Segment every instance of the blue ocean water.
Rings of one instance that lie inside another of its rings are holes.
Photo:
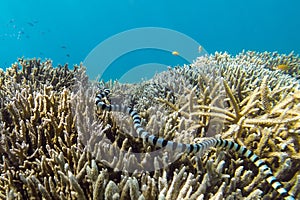
[[[296,54],[300,54],[300,27],[300,1],[294,0],[254,0],[250,1],[230,0],[209,0],[205,1],[199,0],[182,1],[176,0],[117,0],[113,1],[95,0],[84,1],[80,0],[45,1],[39,0],[12,0],[1,2],[0,11],[0,68],[7,68],[20,57],[30,58],[37,57],[43,60],[49,58],[53,60],[53,65],[69,63],[70,66],[81,63],[97,45],[115,35],[135,28],[152,27],[164,28],[180,32],[195,40],[209,53],[217,51],[226,51],[234,55],[244,50],[267,51],[277,51],[281,53],[289,53],[293,50]],[[107,67],[106,78],[120,78],[121,74],[135,66],[147,63],[160,63],[171,66],[186,63],[185,59],[157,49],[147,48],[143,49],[135,49],[131,52],[119,57]],[[110,48],[109,52],[122,48],[123,42]],[[151,36],[146,35],[141,37],[146,40],[152,40]],[[106,56],[106,52],[102,52],[99,56],[99,60]],[[97,74],[97,68],[93,68],[90,74]],[[181,52],[179,47],[173,51]],[[176,44],[176,40],[171,42]]]

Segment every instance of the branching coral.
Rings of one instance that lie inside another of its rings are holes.
[[[107,105],[103,100],[109,93],[109,89],[105,89],[95,97],[95,104],[103,110],[112,111],[122,112],[126,113],[131,116],[134,123],[134,127],[137,133],[139,138],[143,139],[144,143],[149,143],[156,147],[165,148],[169,151],[177,151],[187,153],[202,153],[210,147],[224,147],[229,150],[233,149],[240,154],[250,159],[266,178],[266,179],[271,186],[280,193],[281,196],[291,200],[294,199],[293,195],[288,196],[287,190],[281,184],[273,175],[270,168],[266,165],[264,161],[262,160],[250,150],[243,146],[241,146],[234,142],[220,139],[210,138],[206,139],[199,143],[195,144],[188,144],[178,143],[166,140],[167,139],[157,137],[149,133],[142,128],[141,123],[141,118],[137,112],[130,107],[127,107],[121,104]],[[226,90],[229,90],[227,85],[225,83]],[[238,108],[235,108],[237,113],[239,113]],[[167,199],[172,199],[175,198],[171,196]],[[220,171],[218,166],[216,171]],[[235,97],[231,96],[230,98],[232,99]],[[178,191],[176,188],[173,190]]]
[[[93,97],[98,89],[93,84],[88,82],[82,66],[78,66],[71,70],[64,66],[53,68],[50,61],[42,62],[34,59],[30,60],[20,59],[18,63],[0,73],[0,107],[1,111],[0,134],[1,138],[0,147],[0,199],[7,199],[140,199],[221,199],[249,199],[253,198],[270,199],[278,199],[278,193],[269,186],[260,171],[250,161],[236,155],[234,151],[224,151],[220,149],[212,149],[199,155],[187,155],[180,153],[159,152],[161,150],[138,139],[131,121],[127,115],[100,111],[95,109]],[[260,53],[243,52],[235,57],[222,53],[198,58],[192,65],[177,67],[156,75],[151,80],[135,85],[108,82],[103,85],[112,89],[112,94],[109,98],[111,104],[134,105],[142,117],[141,124],[148,132],[175,142],[190,143],[203,141],[203,137],[219,135],[225,139],[233,139],[253,151],[272,168],[274,174],[295,198],[299,198],[300,179],[299,168],[299,82],[285,73],[289,71],[269,70],[267,63],[273,63],[283,55],[267,56],[273,53]],[[293,69],[300,65],[298,60],[294,58],[289,60]],[[152,169],[147,172],[142,169]]]

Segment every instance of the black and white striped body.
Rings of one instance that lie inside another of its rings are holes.
[[[258,167],[260,171],[264,172],[267,182],[283,197],[288,200],[293,200],[295,199],[293,195],[289,195],[287,191],[279,181],[274,177],[272,172],[265,162],[258,157],[253,151],[247,149],[247,148],[236,143],[228,140],[212,138],[208,138],[200,143],[192,144],[186,144],[169,141],[162,138],[156,137],[155,135],[151,134],[144,129],[141,125],[141,118],[137,112],[131,108],[124,105],[108,105],[103,102],[103,98],[107,96],[111,92],[107,89],[105,89],[95,97],[95,101],[97,106],[103,110],[119,112],[122,112],[130,115],[133,121],[135,129],[137,133],[139,138],[142,138],[145,142],[155,146],[156,147],[163,147],[167,149],[172,151],[176,151],[188,153],[197,153],[202,152],[206,150],[211,147],[217,147],[221,148],[223,147],[229,150],[233,149],[241,155],[246,157]]]

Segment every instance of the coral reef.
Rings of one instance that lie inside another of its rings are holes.
[[[98,89],[97,84],[88,81],[84,67],[76,65],[72,71],[66,66],[52,67],[51,61],[27,60],[21,59],[5,72],[0,70],[0,120],[1,152],[0,169],[0,199],[168,199],[278,199],[280,194],[267,183],[262,174],[251,161],[239,156],[235,152],[212,148],[200,155],[192,155],[166,152],[139,139],[132,124],[132,120],[125,115],[97,110],[93,99]],[[270,166],[274,174],[296,199],[299,198],[300,184],[300,144],[299,140],[300,134],[300,92],[297,75],[300,63],[297,57],[292,54],[287,56],[274,53],[243,52],[235,57],[223,53],[197,58],[193,64],[174,68],[156,75],[149,81],[133,85],[114,82],[103,83],[100,87],[108,87],[113,92],[106,101],[112,103],[120,103],[133,106],[140,114],[142,118],[141,124],[152,134],[175,142],[192,143],[201,141],[204,137],[213,136],[235,141],[253,151]],[[287,64],[291,66],[291,71],[273,70],[266,63]]]
[[[260,53],[253,51],[246,51],[248,52],[243,52],[239,54],[235,57],[239,59],[239,60],[243,60],[249,63],[252,63],[257,66],[262,66],[262,67],[277,71],[281,71],[283,73],[288,74],[298,79],[300,78],[300,68],[299,64],[300,60],[299,55],[295,55],[292,51],[291,53],[287,55],[283,54],[279,54],[278,52],[266,52]],[[279,65],[283,66],[285,67],[280,68]]]

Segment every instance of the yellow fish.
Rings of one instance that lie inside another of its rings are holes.
[[[172,55],[177,56],[179,56],[179,52],[175,51],[174,52],[173,50]]]
[[[281,64],[279,65],[278,65],[276,69],[279,70],[284,70],[282,71],[287,70],[289,69],[289,66],[285,64]]]

